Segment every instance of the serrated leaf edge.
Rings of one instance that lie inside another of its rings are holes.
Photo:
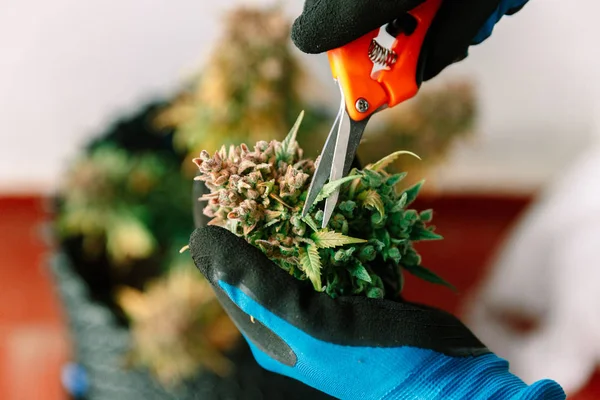
[[[371,169],[369,170],[379,171],[383,169],[392,163],[401,155],[407,154],[415,157],[420,160],[422,159],[416,154],[409,151],[404,150],[400,151],[397,151],[393,153],[388,155],[380,160],[372,164],[368,165],[365,169]]]
[[[321,230],[312,234],[311,237],[315,244],[319,248],[331,248],[340,247],[349,244],[353,244],[366,243],[367,240],[346,236],[341,233],[324,229],[326,230]],[[328,243],[336,240],[341,242],[337,244],[332,244]]]
[[[312,245],[308,245],[306,248],[302,247],[299,248],[299,257],[300,267],[307,276],[312,283],[315,290],[320,292],[323,290],[321,278],[321,263],[319,254],[316,246]]]
[[[314,203],[315,204],[329,197],[336,189],[344,184],[360,177],[360,175],[351,175],[329,183],[325,184],[317,196]]]

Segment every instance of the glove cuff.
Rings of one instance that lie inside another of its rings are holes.
[[[500,358],[493,354],[489,354],[480,357],[458,358],[439,358],[435,361],[414,370],[410,377],[410,382],[406,379],[382,398],[386,400],[398,400],[405,399],[407,395],[426,398],[463,399],[490,399],[531,400],[535,399],[556,400],[566,399],[566,395],[562,388],[555,382],[551,380],[541,380],[529,386],[516,376],[509,372],[509,365],[507,361]]]

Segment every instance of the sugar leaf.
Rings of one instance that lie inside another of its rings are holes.
[[[365,169],[364,172],[365,177],[363,178],[367,181],[367,186],[375,189],[379,187],[383,182],[383,176],[377,172],[367,169]]]
[[[315,244],[319,248],[332,248],[342,246],[349,244],[366,243],[367,240],[357,238],[349,237],[337,232],[333,231],[326,230],[322,230],[312,234],[311,237]]]
[[[410,188],[405,191],[405,193],[407,196],[406,205],[408,205],[412,203],[417,197],[419,192],[425,181],[423,180],[422,180]]]
[[[286,137],[281,144],[281,151],[278,155],[278,159],[289,163],[293,160],[294,150],[294,144],[296,141],[297,133],[298,131],[304,116],[304,111],[301,112],[295,123],[290,131]]]
[[[396,185],[407,176],[407,173],[406,172],[402,172],[402,173],[395,174],[391,176],[390,176],[386,179],[385,184],[392,187]]]
[[[401,197],[394,205],[391,210],[391,213],[394,213],[402,211],[406,205],[407,204],[408,196],[406,192],[402,193]]]
[[[403,218],[406,222],[407,227],[412,225],[418,220],[419,216],[416,210],[412,209],[405,211]]]
[[[382,289],[375,287],[373,287],[369,289],[368,290],[366,294],[367,298],[380,299],[384,298],[384,293]]]
[[[361,181],[361,179],[357,179],[351,183],[348,192],[348,197],[351,199],[353,199],[360,185]]]
[[[368,166],[364,169],[371,169],[369,170],[379,171],[383,169],[392,163],[401,155],[406,154],[411,155],[415,157],[420,160],[422,159],[416,154],[409,151],[397,151]]]
[[[298,236],[294,239],[298,242],[305,243],[305,244],[314,246],[315,245],[314,241],[310,238],[300,237],[302,236]]]
[[[372,190],[368,190],[364,196],[363,203],[364,207],[371,207],[376,209],[379,213],[382,218],[383,218],[385,214],[385,210],[383,202],[380,196],[376,191]]]
[[[356,249],[355,247],[349,247],[351,248],[337,250],[334,254],[334,260],[337,262],[341,263],[345,263],[349,261],[352,257]]]
[[[366,282],[370,283],[373,281],[372,280],[369,274],[366,269],[362,264],[358,263],[356,263],[348,268],[349,271],[351,275],[357,278]]]
[[[413,229],[410,234],[410,238],[412,241],[435,240],[440,240],[444,238],[440,235],[436,233],[426,229],[422,228],[413,228]]]
[[[424,222],[431,222],[433,215],[433,211],[432,209],[428,209],[428,210],[421,211],[419,215],[420,216],[420,220]]]
[[[448,287],[452,290],[456,292],[456,288],[451,284],[446,281],[442,278],[430,270],[420,265],[405,265],[404,268],[409,272],[414,275],[431,283],[444,285]]]
[[[299,256],[300,266],[303,271],[311,281],[315,290],[320,292],[322,291],[321,274],[321,263],[319,254],[316,246],[312,245],[308,245],[306,248],[300,247],[299,250]]]
[[[397,265],[400,262],[401,258],[401,254],[398,248],[396,247],[390,247],[387,251],[385,259],[389,259],[393,260]]]
[[[335,190],[344,184],[355,179],[360,178],[360,175],[352,175],[340,179],[335,181],[330,182],[323,186],[320,192],[317,196],[315,200],[315,204],[327,198],[333,194]]]
[[[318,226],[310,214],[307,214],[306,216],[301,219],[312,229],[312,230],[316,232],[320,230],[319,229]]]

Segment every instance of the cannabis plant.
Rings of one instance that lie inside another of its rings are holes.
[[[200,172],[196,179],[204,181],[210,192],[199,199],[208,202],[203,212],[212,219],[210,224],[226,228],[261,250],[280,267],[300,280],[309,280],[316,291],[323,291],[333,297],[344,295],[364,295],[372,298],[395,297],[402,290],[404,270],[435,283],[447,283],[421,264],[421,258],[413,246],[416,241],[442,239],[428,223],[432,220],[432,210],[418,211],[406,208],[417,196],[423,182],[401,191],[396,189],[406,173],[390,174],[385,168],[402,154],[411,153],[400,151],[362,169],[352,169],[348,177],[325,184],[309,214],[302,218],[302,211],[311,179],[315,171],[315,162],[305,158],[296,138],[303,115],[302,113],[284,141],[260,141],[251,149],[245,145],[225,147],[211,155],[205,150],[194,160]],[[329,224],[322,230],[323,211],[318,206],[337,189],[341,190],[339,200]]]
[[[230,370],[232,362],[226,352],[239,343],[240,335],[218,302],[205,279],[196,273],[192,260],[182,258],[179,251],[194,226],[190,195],[192,188],[191,180],[181,172],[182,155],[172,148],[171,132],[156,130],[150,123],[161,104],[155,103],[129,118],[119,120],[102,136],[93,141],[67,172],[56,212],[55,231],[76,272],[85,279],[93,296],[109,307],[130,330],[132,337],[131,348],[123,357],[132,365],[149,369],[160,382],[166,385],[174,385],[204,370],[225,376]]]
[[[265,137],[281,139],[302,109],[311,110],[306,132],[310,135],[326,131],[324,125],[330,118],[329,112],[325,113],[313,97],[307,98],[306,93],[316,93],[305,88],[311,80],[293,53],[290,40],[290,24],[281,7],[255,7],[243,6],[234,8],[226,14],[223,33],[216,43],[203,68],[187,90],[183,91],[172,105],[163,111],[157,120],[158,125],[176,127],[175,141],[178,147],[194,157],[203,149],[213,152],[223,144],[239,144],[245,141],[254,142]]]
[[[131,330],[135,345],[127,358],[131,365],[148,367],[161,383],[170,386],[192,377],[201,369],[209,370],[222,376],[229,374],[233,369],[232,361],[224,355],[238,343],[239,332],[233,323],[223,311],[208,282],[186,264],[170,270],[166,275],[149,283],[143,291],[128,287],[119,288],[118,300],[134,323]]]
[[[305,136],[322,133],[330,116],[319,111],[316,101],[304,98],[307,77],[300,63],[294,58],[289,36],[290,23],[279,8],[247,7],[233,7],[227,15],[222,34],[194,82],[166,102],[155,103],[131,119],[120,120],[82,154],[66,174],[65,184],[61,191],[55,226],[56,232],[78,271],[90,286],[127,324],[133,335],[131,347],[133,361],[148,368],[165,383],[190,377],[195,369],[223,373],[227,364],[222,346],[204,338],[204,332],[216,331],[226,325],[226,315],[201,277],[184,275],[179,269],[195,270],[191,258],[182,266],[179,250],[186,242],[194,225],[191,200],[193,165],[190,161],[202,149],[216,150],[222,143],[236,144],[264,137],[281,139],[302,108],[311,109]],[[187,285],[195,294],[175,291],[176,285]],[[173,330],[167,330],[159,323],[173,320]],[[228,333],[232,343],[240,338],[239,331],[235,338]]]
[[[108,141],[100,144],[78,159],[66,177],[61,196],[61,204],[55,227],[59,237],[64,240],[78,237],[82,239],[82,251],[85,255],[84,259],[91,260],[106,257],[115,274],[126,273],[135,263],[165,254],[165,250],[182,239],[182,234],[189,225],[190,211],[177,207],[169,217],[164,214],[164,207],[186,200],[192,187],[180,173],[178,162],[159,152],[146,152],[132,153]]]

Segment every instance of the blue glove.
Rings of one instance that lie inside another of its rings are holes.
[[[480,44],[488,38],[490,37],[496,24],[500,21],[503,16],[508,15],[512,15],[521,10],[529,0],[502,0],[492,14],[486,21],[472,40],[472,44]]]
[[[408,12],[427,0],[306,0],[303,12],[295,21],[292,30],[292,38],[296,46],[303,52],[317,54],[340,47],[394,20],[399,24],[410,23],[410,19],[402,18]],[[494,27],[504,15],[511,15],[518,12],[529,0],[444,0],[440,9],[430,28],[422,49],[419,74],[426,81],[438,75],[444,68],[467,57],[469,46],[482,42],[490,36]]]
[[[336,398],[350,399],[566,399],[565,393],[554,381],[544,380],[529,386],[508,371],[508,363],[494,355],[455,317],[440,310],[407,302],[373,299],[356,296],[333,299],[326,294],[315,292],[309,283],[295,279],[266,258],[262,252],[223,228],[209,226],[195,230],[191,238],[190,247],[195,264],[212,285],[217,296],[248,342],[258,363],[266,369],[298,380]]]
[[[75,363],[68,363],[62,368],[61,378],[63,386],[68,394],[77,400],[85,397],[89,390],[90,385],[89,382],[87,372],[83,366]]]

